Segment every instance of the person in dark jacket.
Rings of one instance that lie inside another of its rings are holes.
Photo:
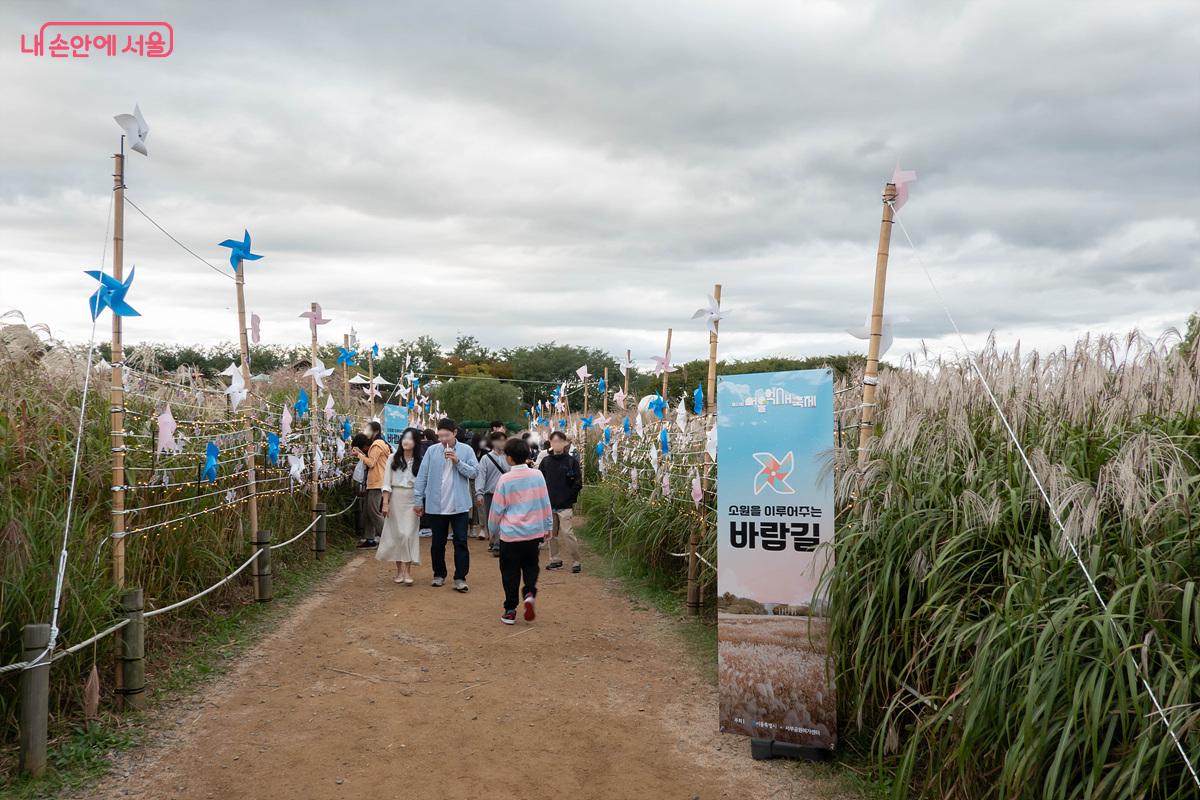
[[[582,569],[579,542],[573,530],[573,507],[582,489],[582,472],[578,458],[569,452],[569,441],[564,432],[555,430],[549,437],[550,451],[541,461],[538,468],[542,472],[548,489],[553,515],[553,530],[548,542],[549,554],[548,571],[564,568],[561,552],[564,543],[572,564],[572,573],[580,573]]]

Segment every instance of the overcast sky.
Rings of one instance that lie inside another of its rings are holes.
[[[554,340],[651,356],[673,326],[676,361],[707,354],[705,328],[690,319],[716,281],[724,285],[723,356],[809,355],[865,349],[844,333],[869,313],[882,187],[898,162],[919,173],[901,217],[972,345],[994,328],[1001,343],[1053,347],[1089,331],[1164,330],[1200,306],[1200,239],[1196,196],[1200,175],[1200,6],[1194,2],[816,2],[593,0],[346,3],[54,3],[8,1],[0,12],[5,131],[0,146],[0,311],[15,307],[63,338],[87,341],[89,270],[100,262],[119,129],[111,118],[140,104],[151,129],[148,158],[129,154],[128,196],[180,240],[217,266],[229,266],[216,242],[249,229],[262,260],[248,266],[247,304],[262,317],[264,342],[302,343],[308,327],[298,316],[315,299],[334,320],[321,334],[337,341],[352,323],[367,344],[431,334],[445,344],[468,332],[492,348]],[[210,344],[235,338],[234,287],[127,209],[125,264],[137,266],[126,339]],[[177,33],[170,58],[39,59],[20,53],[19,36],[52,19],[125,19],[164,19]],[[887,310],[905,317],[889,360],[927,344],[937,352],[951,349],[948,323],[898,227],[888,279]]]

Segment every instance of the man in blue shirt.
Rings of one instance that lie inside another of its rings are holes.
[[[473,503],[468,482],[477,475],[478,463],[471,445],[456,441],[456,422],[445,417],[437,425],[438,442],[430,446],[423,456],[419,470],[414,482],[414,512],[418,515],[427,515],[432,530],[431,557],[434,575],[432,585],[436,587],[444,585],[447,575],[445,551],[448,536],[452,531],[454,547],[454,589],[460,592],[468,592],[466,577],[469,571],[469,551],[467,543],[469,515]]]

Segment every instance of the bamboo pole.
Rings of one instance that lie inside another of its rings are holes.
[[[672,329],[668,327],[666,348],[664,356],[666,360],[664,364],[664,369],[662,376],[662,383],[661,396],[666,401],[668,390],[668,377],[669,373],[666,371],[665,367],[669,365],[672,337]]]
[[[603,413],[607,417],[608,409],[608,389],[609,371],[607,367],[604,370],[604,377],[605,391],[602,393]]]
[[[623,392],[627,397],[629,390],[629,371],[633,368],[629,365],[631,361],[631,350],[627,350],[626,367],[623,374],[624,378],[624,383]]]
[[[875,415],[879,352],[882,334],[883,313],[887,267],[894,212],[891,203],[896,197],[896,186],[888,182],[883,191],[883,205],[876,265],[871,320],[871,327],[866,364],[864,369],[862,411],[860,418],[858,464],[860,468],[865,465],[868,455],[868,448],[874,432],[873,424]]]
[[[348,413],[350,408],[350,388],[348,371],[348,365],[343,359],[342,368],[344,405]],[[343,339],[343,343],[344,349],[349,350],[349,334],[344,334]]]
[[[698,548],[700,539],[707,528],[706,514],[701,513],[697,525],[693,526],[689,536],[687,590],[687,612],[689,616],[699,616],[701,604],[698,579],[699,567]],[[715,321],[709,337],[709,356],[707,380],[707,394],[704,407],[705,413],[703,420],[706,432],[708,424],[715,424],[715,414],[716,410],[715,397],[719,321]],[[705,449],[704,468],[702,474],[702,490],[705,494],[709,490],[712,460]],[[719,309],[722,288],[721,284],[715,284],[713,295]]]
[[[248,489],[248,511],[250,530],[250,541],[257,539],[258,527],[257,489],[256,484],[256,449],[254,441],[252,414],[253,410],[254,390],[251,375],[244,289],[245,276],[243,263],[239,260],[235,278],[242,377],[248,394],[243,411],[243,428],[246,438],[245,455]]]
[[[123,588],[125,579],[125,532],[124,407],[124,357],[122,341],[122,317],[113,312],[111,338],[110,412],[112,488],[111,509],[112,549],[112,577],[116,588]],[[121,139],[121,153],[115,155],[114,188],[114,217],[112,273],[115,280],[119,282],[123,280],[124,174],[124,137]]]
[[[319,415],[313,406],[317,399],[318,387],[315,372],[311,382],[312,386],[311,399],[309,411],[310,417],[310,440],[312,448],[309,457],[312,464],[311,493],[312,508],[314,512],[319,501],[319,478],[316,467],[315,457],[319,444],[318,424],[317,419]],[[318,342],[316,330],[314,325],[311,337],[310,352],[310,366],[315,366],[318,359]],[[317,315],[317,303],[313,302],[310,307],[312,314]]]

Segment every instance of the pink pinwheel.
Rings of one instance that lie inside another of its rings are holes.
[[[168,405],[163,413],[159,415],[157,419],[158,427],[158,435],[156,452],[161,453],[165,451],[174,451],[179,448],[174,436],[177,426],[172,413],[170,406]]]
[[[896,186],[896,196],[892,203],[893,209],[898,212],[907,201],[909,194],[907,184],[916,180],[916,172],[911,170],[903,170],[897,162],[893,175],[890,182]]]
[[[256,344],[260,343],[260,327],[261,319],[256,313],[252,313],[251,318],[251,336],[252,342]]]
[[[299,315],[302,318],[307,318],[309,321],[310,329],[313,335],[317,335],[317,326],[329,323],[331,319],[323,317],[321,306],[317,303],[313,303],[311,309]]]
[[[671,364],[670,355],[669,350],[663,357],[655,356],[652,357],[655,362],[654,375],[660,375],[677,371],[677,368]]]
[[[619,389],[613,396],[613,400],[618,408],[625,409],[626,394],[623,389]]]
[[[586,365],[582,365],[576,372],[577,375],[581,381],[586,382],[590,375],[590,374]]]
[[[291,424],[293,419],[290,408],[285,405],[280,421],[281,429],[281,437],[285,439],[290,435],[291,429]]]
[[[693,474],[691,484],[691,494],[695,507],[699,508],[703,498],[703,492],[700,477],[697,471],[693,469]]]

